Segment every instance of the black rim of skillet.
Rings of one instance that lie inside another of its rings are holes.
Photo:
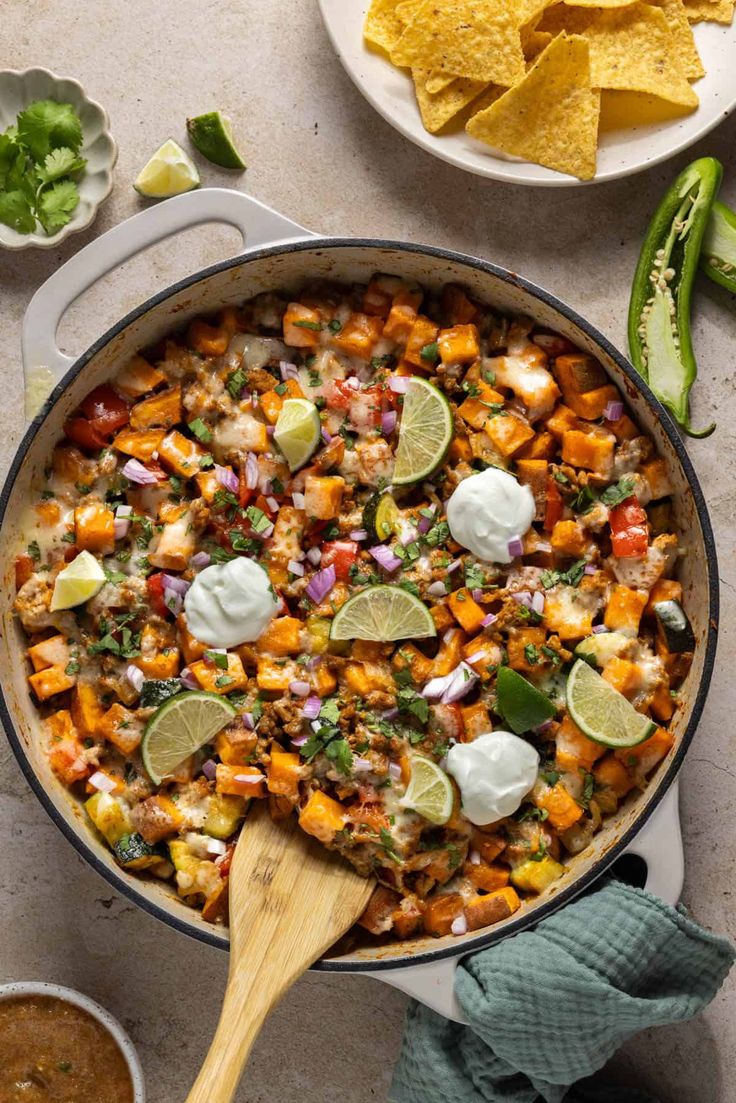
[[[457,944],[403,956],[385,947],[386,957],[368,961],[319,960],[311,968],[315,970],[352,973],[373,972],[413,966],[466,955],[533,926],[591,886],[623,852],[658,807],[675,778],[700,720],[714,667],[718,629],[719,600],[716,546],[704,495],[683,442],[671,418],[633,367],[596,328],[550,292],[495,264],[465,254],[433,246],[370,238],[312,238],[282,245],[261,247],[208,267],[169,286],[129,312],[81,355],[53,390],[41,412],[31,422],[12,461],[0,497],[0,526],[4,518],[14,483],[30,447],[53,405],[89,362],[108,343],[140,317],[178,293],[211,276],[259,259],[296,252],[331,252],[343,249],[365,248],[418,254],[432,260],[453,262],[498,278],[505,284],[524,290],[571,321],[609,356],[632,385],[642,393],[656,414],[680,461],[692,493],[702,529],[707,562],[709,605],[702,676],[692,706],[691,716],[675,754],[654,795],[626,831],[592,867],[561,892],[529,915],[523,914],[500,929],[491,928]],[[59,812],[32,767],[14,724],[0,683],[0,719],[19,764],[31,788],[58,828],[92,867],[130,901],[174,929],[213,947],[228,949],[228,940],[215,929],[197,928],[138,892],[132,878],[104,863],[82,836]]]

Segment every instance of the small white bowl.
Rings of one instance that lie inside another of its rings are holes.
[[[44,68],[33,68],[22,71],[0,70],[0,134],[14,123],[18,114],[36,100],[50,99],[62,103],[70,103],[80,117],[83,134],[82,154],[87,160],[87,166],[79,182],[80,201],[69,223],[54,235],[47,235],[44,231],[22,234],[0,223],[0,246],[10,249],[18,250],[31,246],[46,248],[56,247],[67,237],[86,228],[95,218],[99,205],[107,198],[112,188],[114,167],[118,153],[117,146],[109,131],[109,119],[103,107],[87,97],[81,85],[75,80],[59,77]]]
[[[0,1001],[25,996],[45,996],[59,999],[84,1010],[104,1026],[116,1042],[126,1061],[132,1079],[134,1103],[145,1103],[145,1088],[142,1067],[136,1051],[130,1038],[115,1018],[106,1010],[90,998],[72,989],[51,983],[41,982],[12,982],[0,986]]]

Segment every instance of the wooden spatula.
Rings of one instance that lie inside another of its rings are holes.
[[[231,938],[229,976],[219,1023],[206,1059],[187,1099],[187,1103],[230,1103],[237,1088],[245,1061],[266,1017],[295,980],[359,918],[367,903],[375,883],[357,874],[345,860],[327,850],[300,830],[294,818],[274,824],[265,807],[256,809],[247,822],[234,853],[229,880],[230,934]]]

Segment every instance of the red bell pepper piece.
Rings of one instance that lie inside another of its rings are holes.
[[[618,558],[640,558],[646,556],[649,540],[649,527],[646,513],[634,494],[610,510],[609,518],[613,555]]]
[[[552,476],[548,476],[547,482],[544,526],[544,530],[550,534],[553,530],[555,525],[561,518],[563,506],[562,497],[557,482]]]
[[[98,430],[93,423],[83,417],[73,417],[64,424],[64,431],[67,437],[80,447],[89,451],[98,451],[106,447],[108,441]]]
[[[323,568],[334,565],[336,580],[345,582],[349,580],[350,568],[357,562],[358,545],[355,541],[349,540],[337,540],[323,544],[321,566]]]
[[[162,617],[166,616],[168,612],[164,599],[163,572],[158,572],[149,576],[146,581],[148,599],[153,611]]]
[[[104,436],[110,436],[129,422],[129,408],[127,402],[110,386],[105,384],[98,387],[88,394],[81,404],[81,410],[99,433]]]

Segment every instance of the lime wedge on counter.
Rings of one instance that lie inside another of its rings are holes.
[[[152,781],[159,785],[164,777],[171,774],[184,760],[205,744],[213,741],[216,734],[224,728],[237,714],[236,708],[227,700],[216,694],[203,691],[189,691],[176,695],[160,706],[147,723],[141,746],[143,763]]]
[[[96,595],[105,583],[105,574],[101,565],[89,551],[83,550],[56,576],[50,607],[50,611],[64,610],[80,605]]]
[[[429,475],[442,461],[453,436],[453,417],[449,403],[442,393],[429,382],[419,377],[412,377],[404,397],[399,432],[399,438],[392,481],[394,485],[403,485],[419,481]]]
[[[231,119],[217,111],[212,111],[187,120],[187,130],[193,146],[210,162],[225,168],[242,170],[247,167],[233,143]]]
[[[312,455],[321,438],[321,424],[317,407],[311,402],[302,398],[285,399],[275,426],[274,439],[283,453],[289,465],[290,470],[294,471],[303,466]]]
[[[432,759],[417,755],[411,759],[411,778],[405,794],[401,801],[402,806],[412,809],[434,825],[445,825],[452,815],[454,803],[454,791],[449,777]]]
[[[420,599],[398,586],[383,584],[368,587],[356,594],[343,604],[333,619],[329,638],[335,640],[346,640],[391,641],[432,637],[436,636],[436,627],[428,608]]]
[[[498,669],[496,685],[498,709],[513,732],[518,735],[532,730],[554,716],[557,709],[549,698],[522,676],[508,666],[502,666]]]
[[[199,186],[200,178],[196,167],[185,151],[172,139],[167,139],[156,152],[144,167],[134,182],[135,189],[142,195],[149,198],[168,198],[191,190]]]
[[[588,737],[603,745],[618,748],[630,747],[639,744],[653,734],[657,726],[650,718],[638,712],[631,703],[599,674],[585,660],[577,659],[568,678],[566,693],[568,709],[573,720]]]

